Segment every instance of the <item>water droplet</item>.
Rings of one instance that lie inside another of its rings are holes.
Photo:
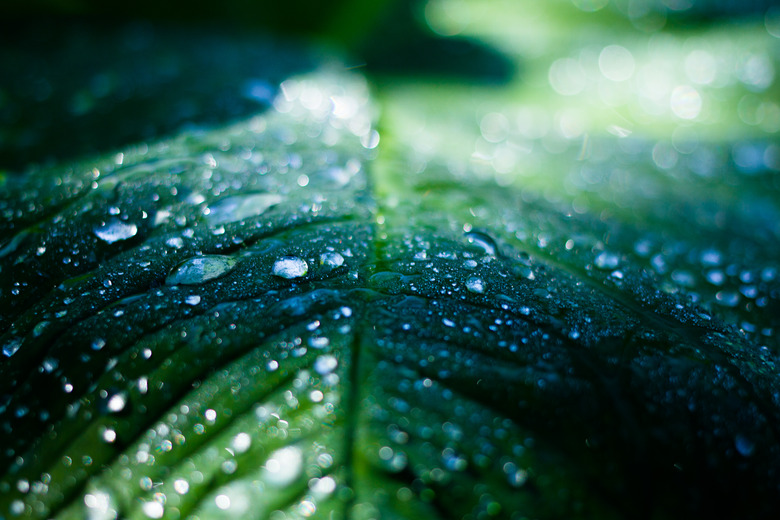
[[[119,241],[128,239],[136,235],[138,231],[136,224],[128,223],[118,219],[111,219],[101,226],[94,229],[95,235],[102,240],[110,244]]]
[[[740,296],[738,292],[733,291],[729,291],[723,290],[716,293],[716,301],[721,305],[727,307],[735,307],[739,304]]]
[[[250,448],[252,441],[250,435],[244,432],[241,432],[234,437],[232,441],[232,447],[235,452],[239,454],[246,452]]]
[[[594,264],[598,269],[605,270],[613,270],[619,265],[620,259],[617,254],[606,251],[603,251],[597,255],[595,259]]]
[[[705,276],[708,282],[714,285],[718,286],[723,284],[725,280],[725,274],[720,270],[711,270],[706,272]]]
[[[470,292],[475,293],[483,293],[485,288],[483,280],[477,277],[473,276],[468,278],[466,282],[466,287]]]
[[[166,245],[167,245],[176,249],[180,249],[184,246],[184,242],[182,238],[180,237],[173,237],[171,238],[170,238],[165,241]]]
[[[755,443],[743,435],[738,433],[735,438],[735,446],[738,452],[742,455],[746,457],[750,456],[754,453],[755,447]]]
[[[127,404],[127,395],[121,391],[116,393],[108,394],[102,399],[100,408],[106,413],[118,413],[124,410]]]
[[[240,221],[263,214],[269,209],[280,203],[284,199],[278,194],[261,193],[235,196],[224,198],[209,206],[206,218],[209,225],[216,226],[227,223]]]
[[[34,327],[32,332],[34,337],[40,337],[46,330],[50,324],[50,322],[46,320],[44,320],[40,322]]]
[[[214,255],[206,255],[188,259],[177,265],[168,276],[164,282],[168,285],[194,285],[203,283],[220,277],[226,274],[234,268],[237,262],[236,260],[228,256]]]
[[[21,346],[22,342],[22,338],[13,338],[3,345],[2,351],[4,356],[9,357],[13,356],[17,352]]]
[[[103,432],[102,437],[104,441],[108,443],[112,443],[116,441],[117,435],[115,430],[108,428],[106,428]]]
[[[189,482],[184,479],[177,479],[173,485],[174,489],[177,493],[182,495],[187,493],[189,490]]]
[[[45,372],[50,373],[57,369],[59,363],[57,359],[53,358],[47,358],[42,361],[42,366],[45,371]]]
[[[273,266],[272,271],[275,276],[287,279],[297,278],[305,276],[308,272],[308,265],[305,260],[297,257],[289,256],[285,256],[276,261]]]
[[[334,356],[330,355],[324,355],[317,358],[314,364],[314,370],[319,374],[324,376],[333,372],[337,368],[338,364],[338,360]]]
[[[262,473],[263,479],[271,485],[281,487],[291,484],[298,478],[302,471],[303,467],[303,458],[300,448],[293,446],[289,446],[280,449],[272,453],[264,465]]]
[[[197,295],[190,295],[185,298],[185,303],[193,306],[198,305],[201,301],[201,296]]]
[[[465,235],[469,243],[481,248],[487,255],[496,256],[498,253],[498,247],[493,238],[484,232],[476,231],[468,231]]]
[[[327,252],[320,255],[320,260],[319,258],[320,265],[328,268],[333,269],[341,266],[344,262],[344,257],[340,253],[336,252]]]
[[[153,519],[157,519],[162,518],[164,513],[164,509],[163,505],[159,502],[155,501],[145,502],[142,507],[144,514],[148,517]]]
[[[215,503],[218,508],[222,510],[226,510],[230,508],[231,502],[230,497],[224,494],[221,494],[215,497]]]

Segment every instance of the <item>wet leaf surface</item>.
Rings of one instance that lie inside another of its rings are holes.
[[[777,246],[776,203],[749,205],[769,171],[744,178],[727,157],[715,171],[736,181],[742,206],[703,202],[696,191],[682,193],[658,170],[643,167],[655,156],[654,142],[602,140],[605,150],[618,141],[624,153],[602,153],[597,139],[581,169],[599,176],[632,170],[641,183],[595,182],[577,186],[578,201],[505,184],[452,153],[420,154],[400,121],[407,98],[371,94],[364,78],[336,62],[274,83],[267,110],[225,125],[194,128],[90,158],[3,176],[0,203],[0,346],[0,518],[687,518],[707,515],[773,519],[780,495],[780,380],[777,365]],[[695,178],[712,192],[727,198],[707,177]],[[554,156],[563,164],[583,148]],[[382,105],[382,137],[374,126]],[[615,200],[631,196],[631,212]],[[691,229],[675,226],[683,214]],[[701,146],[717,159],[720,148]]]

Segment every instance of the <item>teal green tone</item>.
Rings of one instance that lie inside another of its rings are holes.
[[[780,511],[780,116],[780,12],[755,1],[736,19],[732,2],[561,0],[546,2],[432,0],[399,5],[398,25],[383,24],[374,9],[354,7],[353,18],[330,15],[299,29],[317,43],[293,43],[201,25],[184,28],[136,21],[105,32],[85,22],[53,35],[33,31],[28,38],[62,42],[57,57],[95,47],[113,60],[74,58],[70,64],[23,45],[0,57],[18,66],[18,81],[0,80],[0,433],[0,520],[25,519],[384,519],[603,519],[776,518]],[[98,9],[89,2],[61,1],[45,9]],[[396,30],[408,40],[382,41]],[[423,41],[417,56],[402,54]],[[197,2],[192,17],[206,19]]]

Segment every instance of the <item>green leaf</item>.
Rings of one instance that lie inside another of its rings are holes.
[[[780,481],[780,386],[774,333],[777,326],[777,246],[760,239],[777,236],[776,221],[720,201],[755,201],[771,171],[743,176],[717,144],[699,143],[722,180],[738,183],[737,195],[706,179],[687,178],[682,191],[650,162],[658,143],[596,136],[579,143],[546,139],[553,169],[581,161],[586,180],[604,171],[615,177],[574,190],[508,182],[505,173],[468,158],[469,148],[428,144],[412,117],[463,98],[456,88],[446,95],[424,83],[411,88],[386,83],[373,95],[364,78],[328,60],[310,73],[286,76],[267,109],[226,124],[214,122],[95,157],[4,175],[0,200],[0,311],[2,358],[0,369],[0,518],[685,518],[709,515],[757,518],[776,514]],[[456,145],[476,137],[450,128]],[[756,209],[776,216],[776,201]],[[681,214],[699,234],[676,225]],[[715,208],[702,202],[702,193],[715,196]]]

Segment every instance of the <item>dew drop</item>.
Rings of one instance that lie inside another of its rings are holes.
[[[117,393],[109,394],[101,401],[101,409],[106,413],[118,413],[123,411],[127,404],[127,395],[121,391]]]
[[[142,507],[144,514],[148,517],[154,519],[158,519],[163,517],[164,513],[164,508],[162,504],[156,501],[149,502],[145,502]]]
[[[344,257],[340,253],[336,252],[327,252],[320,255],[320,260],[319,258],[320,265],[328,268],[333,269],[341,266],[344,262]]]
[[[728,291],[724,290],[716,293],[716,301],[721,305],[727,307],[735,307],[739,304],[740,298],[739,292],[732,291]]]
[[[209,225],[217,226],[227,223],[240,221],[263,214],[269,209],[280,203],[284,199],[278,194],[261,193],[235,196],[224,198],[209,206],[206,218]]]
[[[101,226],[94,229],[95,235],[102,240],[110,244],[119,241],[128,239],[136,235],[139,230],[135,224],[122,221],[118,219],[111,219]]]
[[[616,268],[619,264],[620,259],[617,254],[606,251],[603,251],[597,255],[595,259],[594,264],[598,269],[605,270],[612,270]]]
[[[164,282],[168,285],[194,285],[203,283],[220,277],[231,271],[235,266],[237,261],[229,256],[213,255],[206,255],[188,259],[175,266]]]
[[[17,352],[21,346],[22,342],[22,338],[13,338],[2,346],[2,351],[4,356],[9,357],[13,356]]]
[[[498,253],[498,247],[494,239],[486,233],[478,231],[468,231],[465,235],[469,243],[474,245],[483,250],[486,255],[496,256]]]
[[[252,441],[250,435],[244,432],[241,432],[234,437],[232,441],[232,447],[234,451],[238,454],[244,453],[250,448]]]
[[[189,305],[194,306],[198,305],[201,301],[201,296],[197,295],[190,295],[185,298],[185,303]]]
[[[303,468],[303,457],[300,449],[294,446],[289,446],[280,449],[272,453],[269,457],[264,466],[262,474],[265,481],[274,486],[282,487],[290,484],[296,480],[301,473]]]
[[[333,372],[337,368],[338,364],[338,360],[334,356],[330,355],[325,355],[317,358],[314,364],[314,370],[319,374],[324,376]]]
[[[182,495],[186,494],[189,490],[189,482],[184,479],[177,479],[173,485],[174,489],[177,493]]]
[[[735,446],[737,450],[742,456],[747,457],[751,456],[754,452],[755,448],[755,443],[743,435],[738,433],[735,438]]]
[[[478,294],[484,293],[485,286],[484,285],[484,281],[476,276],[473,276],[468,278],[466,282],[466,287],[470,292],[475,293],[480,293]]]
[[[170,238],[165,241],[166,245],[167,245],[174,248],[175,249],[180,249],[185,246],[184,245],[184,240],[180,237],[174,237]]]
[[[272,271],[275,276],[287,279],[298,278],[305,276],[308,272],[308,265],[305,260],[298,257],[286,256],[277,260],[273,265]]]

